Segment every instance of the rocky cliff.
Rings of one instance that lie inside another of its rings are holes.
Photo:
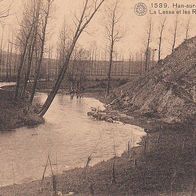
[[[181,122],[188,119],[195,119],[196,103],[196,94],[195,90],[196,84],[196,36],[190,39],[185,41],[170,55],[160,62],[149,72],[133,82],[128,83],[122,86],[114,91],[111,97],[111,101],[110,105],[113,109],[117,109],[129,115],[135,113],[149,117],[153,117],[158,118],[168,123],[176,123]]]

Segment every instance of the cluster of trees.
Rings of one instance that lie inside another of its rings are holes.
[[[105,27],[106,31],[106,35],[108,39],[109,43],[109,62],[108,79],[106,92],[106,96],[108,96],[110,92],[111,86],[110,88],[111,78],[111,74],[113,62],[114,54],[114,50],[116,43],[120,41],[123,36],[122,37],[122,32],[120,32],[120,30],[119,25],[121,16],[119,12],[119,8],[120,2],[119,0],[116,0],[113,5],[114,6],[107,7],[106,16],[107,19]]]
[[[5,28],[4,19],[8,17],[10,13],[11,5],[4,0],[0,0],[0,22],[2,30],[0,44],[0,65],[2,65],[2,67],[0,67],[0,73],[6,70],[6,73],[4,77],[6,81],[9,81],[12,75],[11,70],[10,64],[11,64],[15,57],[13,54],[14,52],[13,37],[13,33],[12,36],[11,41],[8,42],[6,50],[6,54],[4,54],[3,49],[4,37],[5,31],[4,33]]]
[[[64,57],[62,65],[59,72],[58,77],[56,81],[54,86],[48,96],[39,114],[43,116],[46,113],[54,99],[57,93],[64,78],[66,72],[68,68],[69,63],[73,52],[78,41],[78,40],[83,32],[94,17],[104,2],[106,0],[99,0],[101,1],[95,0],[91,1],[89,0],[85,0],[84,3],[84,4],[80,17],[76,17],[75,26],[76,27],[73,35],[71,39],[68,38],[69,42],[69,46],[68,46],[66,54]]]
[[[83,83],[86,79],[86,71],[85,62],[90,60],[90,52],[77,44],[74,49],[73,52],[72,56],[70,57],[70,61],[69,66],[67,70],[66,75],[67,82],[68,82],[70,87],[70,91],[81,91],[81,87],[83,86]],[[61,69],[67,53],[68,52],[71,41],[70,34],[71,34],[66,25],[66,22],[64,22],[61,31],[60,30],[58,45],[57,50],[58,58],[58,74],[60,74]]]
[[[2,31],[2,36],[0,46],[0,71],[1,79],[8,82],[15,81],[15,77],[14,72],[16,72],[17,68],[17,61],[18,61],[15,49],[13,42],[13,38],[11,43],[11,41],[9,41],[6,47],[6,51],[3,50],[3,38],[4,34]]]
[[[19,99],[25,96],[29,80],[31,75],[33,75],[32,87],[30,91],[30,97],[29,102],[32,103],[34,98],[39,77],[40,77],[40,70],[44,55],[47,38],[47,29],[50,18],[51,11],[54,0],[28,0],[25,6],[23,14],[23,18],[20,25],[20,29],[18,33],[16,42],[19,49],[20,55],[20,62],[18,68],[17,85],[16,83],[15,100]],[[56,81],[53,87],[41,109],[38,115],[42,116],[46,113],[57,93],[68,69],[69,61],[70,63],[71,58],[78,59],[83,58],[85,53],[84,50],[76,48],[78,40],[83,32],[94,17],[104,2],[106,0],[84,0],[82,11],[80,17],[76,17],[74,35],[67,33],[66,25],[63,29],[60,34],[59,43],[59,56],[60,56],[58,76]],[[81,69],[80,77],[79,75],[80,81],[83,76]]]
[[[105,33],[108,41],[107,51],[105,52],[109,54],[109,60],[108,79],[106,92],[106,96],[108,96],[110,92],[111,75],[114,56],[116,43],[120,41],[123,36],[122,32],[120,32],[120,28],[119,24],[120,24],[121,15],[119,11],[120,4],[120,0],[115,0],[115,2],[106,6],[105,15],[106,20],[104,24],[105,29]],[[89,56],[93,61],[95,57],[96,59],[96,51],[92,51],[92,52],[84,50],[85,49],[79,49],[79,50],[75,47],[73,51],[74,53],[73,57],[72,58],[73,63],[71,72],[68,72],[68,78],[72,84],[71,86],[75,86],[76,83],[79,88],[80,88],[82,84],[80,83],[85,80],[84,67],[82,64],[82,61],[89,59]],[[59,45],[58,50],[59,48],[59,52],[60,66],[61,66],[64,59],[64,58],[70,49],[69,46],[72,41],[70,41],[70,37],[69,36],[70,32],[67,28],[65,24],[60,33]],[[80,19],[76,17],[76,21],[80,21]],[[80,63],[78,66],[77,63],[75,63],[79,61]],[[73,67],[77,67],[77,69],[73,69]],[[95,1],[95,6],[97,3],[97,1]],[[73,70],[77,70],[78,71],[73,71]],[[74,72],[76,73],[74,76]]]
[[[34,98],[37,83],[39,78],[40,70],[44,54],[46,38],[47,27],[53,0],[49,0],[45,1],[41,0],[30,0],[25,4],[25,8],[23,14],[23,18],[20,25],[20,29],[17,36],[17,44],[19,48],[20,54],[20,62],[18,68],[17,85],[16,83],[15,99],[19,98],[24,97],[27,87],[28,82],[32,73],[34,76],[33,84],[32,86],[30,100],[31,104]],[[36,69],[32,70],[32,65],[34,63]]]
[[[84,86],[84,82],[85,82],[87,78],[86,77],[87,70],[86,66],[86,62],[90,59],[89,53],[90,55],[89,51],[82,48],[76,47],[73,53],[72,60],[67,71],[67,77],[68,81],[70,84],[70,91],[75,91],[80,92],[83,90]]]
[[[147,36],[145,54],[145,71],[149,71],[149,60],[150,52],[152,52],[150,47],[152,41],[153,23],[152,19],[151,18],[148,20],[147,29]],[[162,57],[162,52],[163,46],[162,48],[163,43],[163,39],[167,22],[168,21],[166,17],[164,18],[162,18],[159,24],[158,31],[158,47],[155,49],[154,50],[158,52],[158,62],[161,61]],[[178,15],[177,15],[174,22],[173,26],[173,30],[171,32],[172,39],[171,48],[171,52],[173,52],[174,51],[176,47],[177,39],[179,31],[180,21]],[[185,26],[184,38],[186,41],[189,37],[191,26],[191,18],[188,18],[187,22]]]

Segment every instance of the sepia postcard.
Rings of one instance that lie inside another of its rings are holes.
[[[196,196],[196,0],[0,0],[0,196],[157,196]]]

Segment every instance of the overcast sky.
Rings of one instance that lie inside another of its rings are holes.
[[[120,6],[119,11],[122,16],[121,21],[120,27],[124,33],[124,38],[117,44],[116,49],[120,54],[124,56],[124,58],[128,58],[129,54],[134,54],[144,49],[145,45],[145,40],[147,29],[147,22],[151,16],[153,23],[153,33],[151,45],[152,48],[157,48],[159,27],[160,21],[166,16],[160,15],[152,15],[148,14],[144,16],[137,16],[134,11],[134,7],[136,3],[141,2],[145,2],[149,9],[150,4],[158,1],[154,0],[120,0]],[[65,17],[66,23],[70,26],[72,26],[73,17],[74,13],[80,14],[82,2],[84,0],[55,0],[55,2],[52,16],[52,20],[48,29],[49,33],[49,43],[55,47],[60,29],[62,25]],[[115,0],[106,0],[106,2],[95,18],[90,24],[88,28],[88,33],[84,33],[79,41],[81,45],[87,48],[91,48],[96,45],[102,53],[106,47],[106,41],[104,25],[106,19],[105,14],[105,9],[107,5],[115,2]],[[5,21],[7,23],[6,30],[6,36],[8,37],[12,31],[16,32],[20,20],[22,15],[23,6],[24,0],[4,0],[7,2],[13,2],[11,12],[12,15]],[[191,37],[196,35],[196,15],[179,15],[179,30],[177,36],[177,45],[182,42],[185,36],[185,26],[187,22],[189,17],[191,16],[191,24],[190,35]],[[176,15],[166,15],[167,19],[166,28],[164,34],[164,38],[163,45],[164,49],[163,53],[164,56],[170,53],[171,49],[172,41],[172,34]],[[183,3],[196,4],[195,0],[175,0],[175,3],[183,4]],[[161,2],[172,2],[169,0],[164,0]]]

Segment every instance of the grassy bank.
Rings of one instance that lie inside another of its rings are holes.
[[[25,126],[30,127],[38,125],[44,122],[44,119],[38,116],[36,113],[37,108],[36,107],[29,104],[26,98],[15,101],[14,98],[14,89],[9,87],[4,87],[6,88],[0,89],[0,106],[1,110],[0,117],[0,131],[3,131],[10,130]]]

